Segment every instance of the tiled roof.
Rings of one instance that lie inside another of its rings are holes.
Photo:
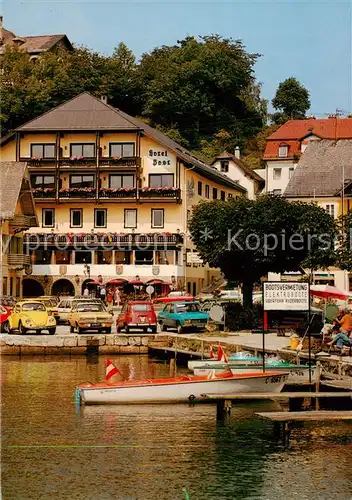
[[[26,162],[2,161],[0,163],[0,218],[5,220],[13,217],[16,212],[16,208],[18,200],[22,188],[23,186],[23,194],[22,203],[25,215],[30,215],[36,217],[35,212],[34,203],[29,182],[26,175]]]
[[[18,37],[9,31],[2,29],[4,44],[0,48],[0,54],[4,53],[6,46],[17,46],[21,50],[29,53],[30,54],[38,54],[45,51],[49,50],[58,44],[63,45],[67,50],[72,50],[72,46],[66,35],[62,34],[56,35],[48,35],[36,36]],[[7,34],[11,33],[11,34],[15,36],[11,37]],[[4,37],[4,31],[8,32]],[[18,44],[15,40],[19,40]]]
[[[105,103],[99,99],[85,92],[61,105],[16,129],[18,131],[44,131],[83,130],[91,131],[102,130],[117,130],[142,131],[146,135],[152,138],[175,153],[181,159],[187,163],[193,165],[195,171],[224,185],[234,188],[241,192],[245,193],[247,190],[224,174],[220,173],[217,169],[206,164],[197,158],[189,151],[184,148],[160,131],[151,127],[142,121],[125,113],[124,112]]]
[[[255,171],[250,168],[243,162],[238,158],[236,156],[224,151],[224,152],[217,156],[212,163],[213,166],[218,160],[227,159],[231,160],[246,174],[261,184],[263,183],[263,178],[258,175]]]
[[[352,118],[338,118],[316,119],[310,119],[302,120],[289,120],[267,138],[266,147],[264,154],[264,160],[275,159],[285,160],[286,159],[291,159],[296,155],[301,155],[301,141],[304,141],[304,138],[310,135],[315,135],[322,139],[352,139]],[[279,146],[283,143],[289,145],[288,156],[285,158],[279,158],[278,154]]]
[[[352,180],[352,140],[342,140],[338,141],[322,140],[311,142],[300,160],[284,194],[285,197],[318,197],[337,196],[342,189],[343,177],[346,182]]]

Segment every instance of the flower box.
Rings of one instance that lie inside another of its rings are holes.
[[[100,189],[99,193],[100,197],[109,198],[118,198],[135,197],[136,195],[136,189],[134,188],[102,188],[104,189]]]

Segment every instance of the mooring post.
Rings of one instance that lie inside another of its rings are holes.
[[[170,358],[170,377],[174,377],[175,373],[175,368],[176,362],[175,358]]]
[[[322,369],[321,362],[319,361],[317,361],[316,365],[316,369],[315,388],[315,392],[319,392],[320,390],[320,382]],[[315,409],[318,410],[320,409],[319,398],[315,398]]]

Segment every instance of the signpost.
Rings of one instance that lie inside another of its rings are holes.
[[[309,351],[309,367],[311,367],[311,345],[310,322],[310,306],[309,283],[303,282],[283,282],[263,282],[263,306],[265,319],[263,321],[263,371],[265,371],[265,362],[264,358],[265,346],[265,325],[267,324],[266,315],[268,311],[304,311],[308,312],[308,329]],[[311,370],[309,370],[309,379],[311,384]]]
[[[152,285],[148,285],[146,289],[146,291],[148,294],[151,300],[151,296],[154,292],[154,287]]]

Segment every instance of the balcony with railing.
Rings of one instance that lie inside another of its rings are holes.
[[[100,167],[139,167],[141,164],[141,158],[139,157],[134,156],[131,156],[127,157],[102,157],[99,159],[99,163]]]
[[[136,188],[101,188],[99,191],[99,197],[102,198],[116,199],[116,198],[120,199],[121,198],[125,199],[128,198],[133,198],[135,199],[137,195],[137,191]]]
[[[23,269],[31,263],[29,255],[21,254],[11,254],[11,253],[7,255],[7,263],[9,268],[15,270],[19,270]]]
[[[39,188],[36,188],[32,189],[33,197],[36,199],[45,199],[43,200],[51,199],[55,198],[56,194],[56,189],[55,187],[41,188],[43,187]]]
[[[19,232],[29,229],[30,227],[34,227],[37,226],[36,218],[32,216],[29,216],[21,214],[16,214],[9,222],[10,230],[16,233]]]
[[[96,197],[96,188],[94,187],[85,187],[81,188],[75,187],[70,187],[72,188],[60,189],[59,192],[59,198],[86,198],[91,199]]]
[[[31,159],[25,158],[21,158],[20,161],[24,161],[27,162],[28,167],[33,168],[55,168],[56,164],[56,159],[54,158],[29,158]]]
[[[160,187],[156,188],[152,187],[144,187],[139,190],[139,198],[144,200],[165,198],[173,200],[179,200],[181,194],[180,189],[175,188],[171,187]]]
[[[73,157],[62,157],[60,158],[58,163],[60,167],[66,168],[87,167],[96,167],[97,162],[97,158],[95,157],[71,156]]]

